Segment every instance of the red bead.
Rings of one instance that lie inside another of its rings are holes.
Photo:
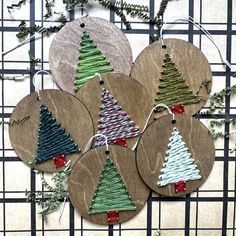
[[[175,105],[171,107],[172,114],[173,113],[176,115],[185,114],[185,110],[183,105]]]
[[[176,183],[174,183],[175,191],[177,193],[180,191],[186,191],[186,181],[180,181]]]
[[[118,138],[114,140],[113,143],[119,145],[123,147],[127,147],[127,142],[126,144],[125,138]]]
[[[58,168],[64,166],[65,166],[65,165],[67,162],[66,157],[63,155],[57,155],[53,158],[54,162],[54,163],[57,169]]]
[[[108,211],[107,214],[107,221],[110,222],[115,222],[119,220],[119,212],[117,211]]]

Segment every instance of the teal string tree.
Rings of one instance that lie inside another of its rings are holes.
[[[37,164],[42,163],[49,160],[54,158],[57,155],[64,155],[81,152],[81,150],[71,137],[70,134],[66,133],[65,129],[61,127],[60,123],[58,123],[56,119],[48,109],[46,105],[41,105],[39,111],[40,115],[39,122],[38,137],[38,141],[37,145],[38,145],[36,153],[35,162]]]

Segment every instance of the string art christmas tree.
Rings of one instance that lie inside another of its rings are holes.
[[[77,68],[77,70],[74,83],[76,92],[85,83],[89,80],[94,77],[96,73],[100,74],[113,71],[113,69],[110,65],[110,63],[90,38],[89,34],[87,32],[83,32],[83,33],[80,45],[81,45],[80,51],[80,55],[78,59]]]
[[[170,184],[174,184],[176,192],[181,191],[186,191],[186,181],[202,179],[201,178],[200,172],[196,164],[194,164],[194,160],[191,154],[186,146],[185,142],[183,142],[182,137],[177,128],[174,127],[170,138],[170,142],[168,145],[169,150],[166,153],[165,164],[164,162],[163,167],[161,170],[161,174],[157,183],[157,186],[161,187]]]
[[[155,99],[156,105],[160,103],[164,103],[165,104],[169,107],[171,107],[175,105],[187,105],[199,103],[200,101],[199,97],[193,93],[193,91],[189,89],[189,87],[184,79],[181,74],[176,67],[174,62],[170,58],[169,54],[165,54],[164,63],[162,66],[163,67],[163,71],[161,72],[161,76],[160,81],[159,90]]]
[[[107,212],[107,218],[108,222],[111,222],[119,220],[119,211],[131,211],[136,210],[136,206],[129,193],[127,188],[124,183],[119,173],[112,160],[108,156],[107,158],[102,171],[99,182],[89,209],[89,214],[96,214],[100,213]]]
[[[118,101],[114,99],[114,98],[109,91],[104,88],[102,92],[102,96],[101,100],[102,104],[100,107],[100,110],[98,124],[98,134],[102,134],[106,136],[108,139],[108,143],[113,143],[120,142],[119,144],[122,146],[126,146],[125,139],[135,137],[140,135],[140,131],[138,126],[136,126],[134,121],[132,121],[130,116],[124,111],[123,111],[121,106],[118,105]],[[101,137],[97,139],[96,145],[104,145],[105,143],[105,139]]]
[[[52,114],[45,105],[41,105],[40,110],[40,114],[38,136],[38,146],[36,154],[35,163],[41,163],[54,158],[61,156],[63,157],[68,154],[80,152],[81,151],[78,147],[78,145],[74,143],[74,141],[70,136],[61,126],[56,120],[56,118],[54,118]]]

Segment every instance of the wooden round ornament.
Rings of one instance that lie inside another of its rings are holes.
[[[205,182],[211,171],[214,163],[215,153],[214,142],[208,129],[198,120],[192,117],[185,115],[177,115],[175,119],[176,123],[172,124],[172,115],[168,115],[162,117],[151,123],[142,135],[139,141],[136,154],[137,167],[142,178],[149,187],[156,192],[168,196],[178,196],[187,194],[192,192],[201,186]]]
[[[22,122],[9,127],[9,132],[11,143],[17,154],[26,164],[37,170],[48,172],[56,172],[61,171],[62,167],[57,167],[66,157],[66,161],[70,160],[75,163],[85,146],[87,141],[93,134],[93,125],[91,117],[87,109],[80,100],[70,94],[59,90],[48,89],[40,91],[40,100],[37,100],[38,94],[35,92],[28,95],[21,100],[14,109],[10,119],[12,121],[26,117],[30,117]],[[54,128],[48,128],[50,124],[52,124]]]
[[[118,138],[125,139],[124,141],[130,149],[135,144],[143,129],[150,110],[152,106],[152,101],[147,91],[141,84],[127,76],[117,73],[106,73],[101,75],[101,77],[97,76],[88,82],[76,93],[76,97],[80,99],[87,107],[93,119],[95,129],[95,133],[99,133],[107,136],[109,143],[114,143],[114,139]],[[125,118],[121,118],[122,115]],[[120,143],[120,140],[116,141]],[[106,102],[109,101],[109,104]]]
[[[132,218],[144,207],[150,192],[149,188],[144,183],[140,177],[137,170],[135,160],[135,153],[129,149],[121,147],[117,145],[109,145],[109,154],[106,156],[104,147],[100,147],[92,149],[83,155],[81,157],[75,164],[70,177],[69,188],[69,196],[72,203],[81,215],[88,220],[97,224],[105,225],[122,223]],[[107,173],[110,166],[110,169],[111,173]]]
[[[132,53],[130,45],[126,37],[118,27],[111,23],[101,18],[93,17],[84,17],[82,20],[85,26],[81,28],[81,20],[78,19],[68,23],[58,32],[51,44],[49,55],[49,65],[54,78],[60,88],[70,93],[74,94],[74,89],[78,89],[84,82],[94,76],[95,73],[102,73],[112,71],[114,71],[129,75],[132,64]]]
[[[185,114],[192,115],[198,112],[204,105],[208,99],[211,91],[212,83],[212,74],[210,66],[204,54],[196,47],[190,43],[180,39],[165,39],[164,42],[165,47],[162,47],[161,42],[155,42],[143,50],[137,58],[132,68],[131,77],[140,82],[149,92],[153,101],[153,106],[156,104],[163,103],[167,105],[171,108],[174,105],[184,105]],[[165,114],[163,113],[157,113],[156,118]]]

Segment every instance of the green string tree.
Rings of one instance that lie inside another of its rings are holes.
[[[169,55],[170,54],[165,54],[164,63],[162,66],[163,67],[163,71],[161,72],[161,76],[160,81],[159,90],[155,99],[155,105],[162,103],[166,104],[169,108],[175,105],[188,105],[195,104],[200,102],[200,98],[196,95],[193,92],[186,83],[185,79],[182,76],[175,64],[171,59]]]
[[[89,209],[89,214],[96,214],[100,213],[107,212],[107,221],[110,222],[119,221],[119,211],[132,211],[136,210],[136,206],[129,193],[127,188],[124,183],[120,174],[113,162],[108,156],[101,174],[99,182]]]
[[[96,73],[100,74],[110,72],[114,70],[110,64],[110,63],[94,43],[90,38],[89,34],[87,32],[83,32],[82,39],[80,44],[81,46],[80,51],[80,55],[78,59],[77,68],[74,84],[75,86],[75,91],[78,91],[86,82],[94,77]]]

